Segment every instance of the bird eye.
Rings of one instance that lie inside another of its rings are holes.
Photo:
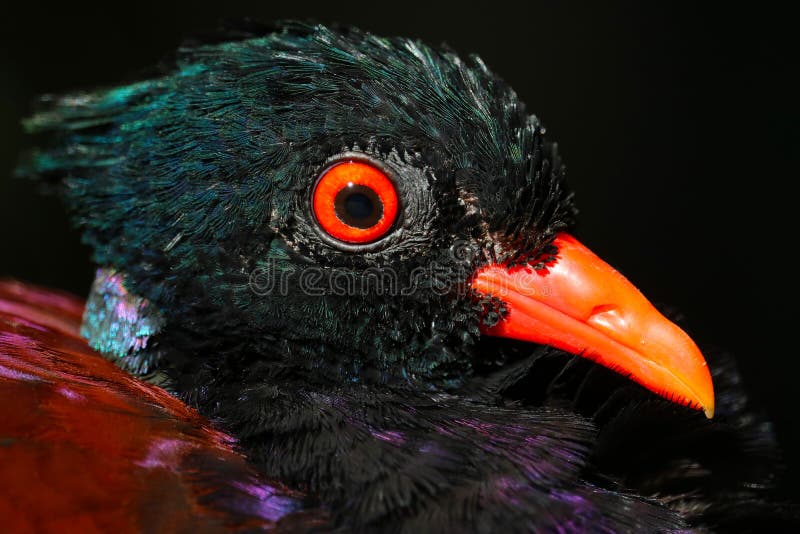
[[[395,186],[383,171],[368,163],[356,161],[345,161],[334,165],[326,169],[317,181],[312,197],[312,208],[316,219],[321,228],[332,237],[345,243],[364,244],[376,241],[388,233],[394,223],[398,213],[398,196]]]

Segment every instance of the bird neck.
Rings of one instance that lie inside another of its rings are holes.
[[[429,391],[452,391],[460,387],[472,371],[472,363],[467,355],[457,353],[446,339],[435,339],[418,347],[406,345],[397,348],[396,354],[385,348],[379,359],[354,348],[353,339],[349,345],[327,339],[295,339],[263,333],[256,335],[241,331],[232,336],[230,321],[214,320],[209,323],[223,325],[215,327],[207,322],[191,322],[189,327],[171,319],[154,303],[131,290],[131,282],[123,271],[107,267],[99,268],[86,303],[81,332],[92,347],[121,368],[147,379],[157,375],[159,382],[168,375],[177,393],[191,392],[198,382],[209,391],[209,383],[196,377],[200,369],[215,369],[216,376],[232,376],[228,371],[244,376],[252,376],[252,370],[264,366],[274,370],[280,380],[285,380],[288,373],[307,384],[318,383],[331,387],[359,384],[399,385]],[[242,387],[241,378],[230,378],[238,387]]]
[[[87,299],[81,327],[81,335],[88,340],[90,346],[124,369],[137,374],[145,374],[152,370],[158,359],[158,351],[148,350],[151,338],[162,330],[165,324],[165,320],[159,309],[146,299],[132,293],[126,288],[126,274],[111,268],[99,268]]]

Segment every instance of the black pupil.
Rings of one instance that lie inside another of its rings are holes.
[[[344,208],[347,214],[356,219],[365,219],[372,214],[374,207],[371,199],[363,193],[352,193],[345,200]]]
[[[366,186],[355,184],[343,188],[335,197],[335,211],[337,216],[341,221],[350,226],[364,229],[372,227],[379,222],[383,214],[383,204],[374,190]]]

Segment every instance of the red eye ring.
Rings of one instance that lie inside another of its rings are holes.
[[[396,219],[399,207],[398,195],[394,184],[382,170],[368,163],[357,161],[345,161],[334,165],[325,170],[317,182],[312,197],[312,207],[314,215],[321,228],[331,236],[343,242],[355,244],[366,244],[381,238],[390,230]]]

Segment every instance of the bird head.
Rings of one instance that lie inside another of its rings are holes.
[[[191,368],[217,355],[247,354],[247,362],[324,374],[332,381],[406,382],[439,388],[455,388],[473,371],[480,336],[499,336],[548,345],[592,359],[677,402],[713,413],[714,401],[709,371],[701,354],[689,337],[657,312],[631,284],[567,233],[575,212],[556,147],[516,94],[475,56],[468,59],[407,39],[378,37],[358,31],[290,24],[275,32],[222,43],[188,45],[179,51],[174,65],[160,76],[117,88],[43,100],[41,110],[26,122],[29,131],[51,135],[22,167],[24,173],[58,180],[99,266],[118,276],[130,304],[158,315],[153,341],[163,361]],[[89,310],[86,322],[99,322]]]

